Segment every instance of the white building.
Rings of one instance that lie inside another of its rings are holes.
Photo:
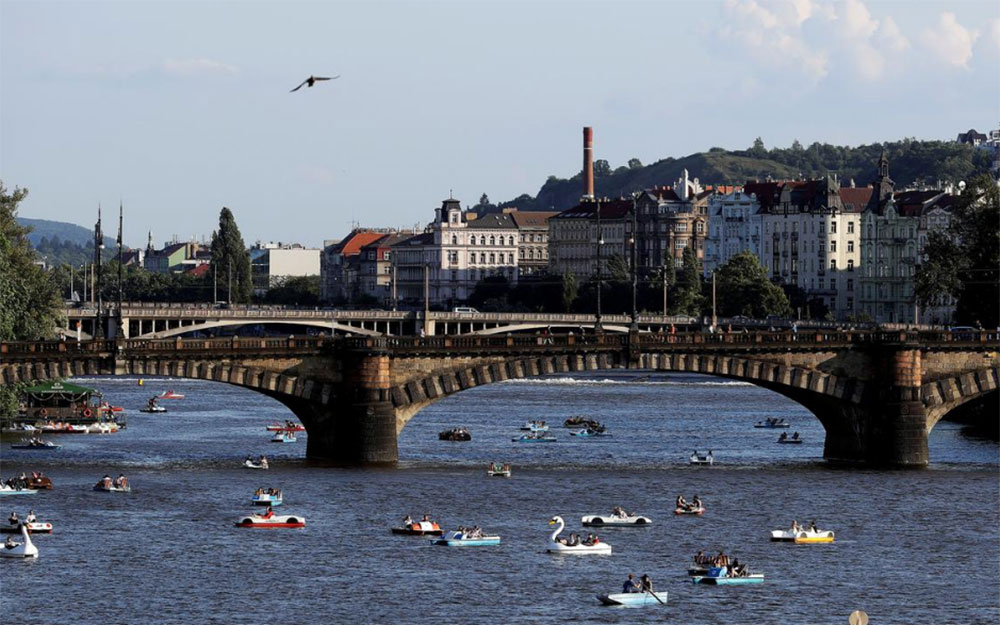
[[[291,277],[321,275],[321,250],[306,248],[298,244],[268,243],[258,243],[250,249],[251,267],[255,291],[261,293]]]

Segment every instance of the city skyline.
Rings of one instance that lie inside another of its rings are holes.
[[[294,241],[313,246],[344,235],[353,224],[402,227],[425,224],[451,189],[464,206],[474,204],[485,191],[494,202],[536,193],[549,174],[567,178],[579,172],[579,127],[595,127],[595,156],[617,166],[636,156],[644,163],[719,147],[742,150],[760,135],[768,147],[818,142],[853,145],[908,138],[951,140],[969,127],[988,131],[1000,106],[1000,9],[992,2],[898,4],[886,2],[742,2],[622,4],[609,16],[602,5],[555,2],[527,5],[420,3],[331,4],[226,2],[189,4],[55,3],[2,2],[0,168],[5,186],[30,189],[20,215],[90,225],[98,203],[125,202],[127,244],[143,246],[149,229],[157,242],[209,235],[222,205],[232,207],[246,241]],[[310,74],[342,77],[290,95],[289,90]]]

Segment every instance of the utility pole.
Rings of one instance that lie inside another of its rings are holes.
[[[213,262],[212,264],[213,276],[213,305],[218,304],[217,285],[217,264]]]
[[[638,272],[637,261],[637,205],[638,191],[633,196],[631,236],[632,251],[631,249],[632,269],[632,305],[630,331],[638,332],[637,291]]]
[[[103,251],[104,245],[101,224],[101,211],[99,203],[98,214],[98,218],[95,228],[95,260],[97,279],[95,287],[97,304],[96,315],[96,324],[94,336],[95,340],[104,338],[103,317],[103,273],[102,269],[103,261]]]
[[[663,312],[664,322],[668,314],[667,301],[668,293],[667,270],[665,263],[662,268],[662,286]]]
[[[117,308],[116,321],[117,327],[116,338],[120,337],[124,338],[124,325],[122,311],[123,289],[123,207],[120,201],[119,227],[117,243],[118,247],[118,273],[117,296]]]
[[[397,267],[395,263],[395,255],[393,255],[392,272],[392,310],[396,311],[398,307],[397,273]]]
[[[599,333],[603,332],[602,321],[602,265],[602,259],[603,233],[601,223],[601,210],[600,201],[596,201],[597,211],[597,289],[597,303],[595,325],[595,333]]]

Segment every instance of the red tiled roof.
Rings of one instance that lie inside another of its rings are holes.
[[[839,194],[844,207],[844,212],[851,212],[858,213],[863,212],[869,201],[874,191],[872,187],[852,188],[839,188]]]
[[[211,263],[206,263],[197,266],[187,271],[186,274],[195,277],[202,277],[208,274],[211,270]]]
[[[518,211],[509,213],[515,223],[519,228],[532,227],[541,227],[547,224],[548,219],[558,214],[558,212],[540,211]]]
[[[387,233],[366,231],[354,231],[348,235],[339,243],[334,246],[342,256],[352,256],[360,253],[361,248],[382,238],[388,236]]]

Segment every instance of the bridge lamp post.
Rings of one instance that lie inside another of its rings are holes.
[[[630,332],[638,332],[637,289],[638,276],[637,255],[637,200],[641,192],[634,192],[632,195],[633,204],[632,209],[632,221],[630,242],[631,246],[632,292],[632,302]]]
[[[598,199],[597,204],[597,286],[597,302],[595,324],[595,333],[599,333],[603,332],[602,322],[601,295],[602,270],[601,265],[602,259],[603,233],[601,225],[601,211],[600,202]]]

